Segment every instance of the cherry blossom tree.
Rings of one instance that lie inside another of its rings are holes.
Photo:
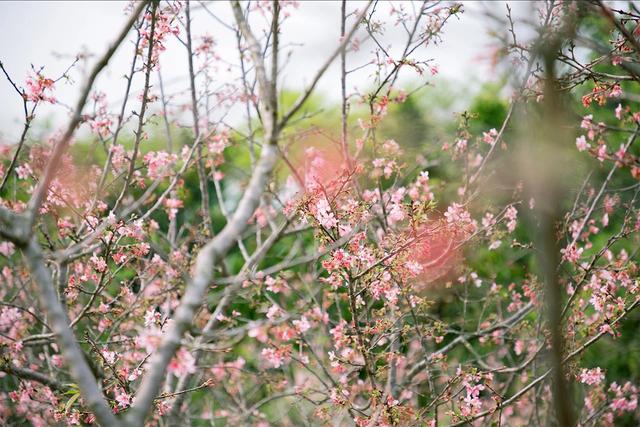
[[[25,110],[20,140],[0,145],[0,420],[7,425],[341,425],[373,426],[412,425],[634,425],[639,421],[637,377],[622,378],[588,355],[602,343],[622,349],[624,325],[637,320],[640,164],[636,139],[640,130],[639,66],[640,14],[635,5],[549,1],[532,4],[534,18],[516,19],[510,6],[491,8],[496,38],[492,61],[509,78],[503,94],[508,104],[496,127],[479,126],[477,114],[458,113],[455,130],[439,141],[402,141],[387,137],[386,124],[397,107],[419,96],[439,69],[428,54],[431,47],[446,44],[446,23],[464,17],[465,4],[441,2],[328,2],[324,7],[340,10],[332,48],[302,90],[293,93],[282,74],[296,46],[284,41],[289,20],[298,10],[296,1],[248,2],[139,1],[126,5],[124,24],[105,53],[73,60],[61,76],[51,76],[43,66],[22,77],[11,74],[11,64],[0,63],[6,81]],[[161,68],[168,44],[177,40],[184,52],[185,90],[169,92]],[[117,51],[131,55],[121,97],[101,91],[99,77]],[[339,107],[331,111],[315,108],[314,94],[332,66],[338,66]],[[35,134],[40,108],[47,104],[68,113],[67,122],[48,134]],[[70,108],[58,102],[55,89],[78,73],[78,63],[90,64],[78,85],[78,102]],[[193,26],[196,18],[215,21],[224,34],[198,34]],[[317,116],[326,116],[330,127],[312,123]],[[367,49],[367,60],[360,64],[356,52]],[[407,75],[419,85],[405,85]]]

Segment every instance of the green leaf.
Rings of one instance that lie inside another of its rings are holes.
[[[71,407],[76,401],[80,396],[80,393],[75,393],[67,402],[65,405],[64,409],[65,413],[68,412]]]

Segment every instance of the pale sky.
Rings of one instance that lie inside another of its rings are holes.
[[[126,3],[118,1],[28,2],[1,1],[0,6],[0,27],[3,33],[0,48],[0,59],[16,83],[23,85],[32,65],[45,68],[45,76],[55,77],[61,74],[78,52],[86,51],[95,54],[88,61],[88,66],[92,66],[97,56],[102,54],[127,19],[123,12]],[[301,89],[335,48],[339,34],[340,3],[327,1],[301,1],[282,28],[282,45],[292,43],[292,50],[281,84],[290,89]],[[462,84],[471,81],[487,81],[495,78],[487,62],[478,59],[487,55],[488,47],[493,40],[488,34],[490,24],[483,12],[488,9],[503,14],[506,10],[504,3],[478,3],[464,3],[465,12],[460,19],[452,19],[446,25],[442,44],[430,47],[421,55],[434,59],[443,78]],[[2,75],[0,86],[0,143],[12,143],[19,135],[23,122],[22,101]],[[94,87],[106,93],[115,111],[124,91],[125,81],[122,77],[127,71],[132,54],[132,46],[130,42],[120,48]],[[160,60],[166,92],[180,92],[188,88],[186,50],[178,41],[172,40]],[[236,61],[235,36],[212,18],[194,2],[193,23],[193,35],[211,34],[217,42],[216,51],[223,57],[228,56]],[[336,61],[320,82],[317,92],[330,103],[339,99],[338,61]],[[73,86],[60,83],[56,88],[56,97],[63,104],[74,105],[78,94],[78,86],[87,68],[86,64],[81,64],[71,75],[79,81]],[[44,106],[37,115],[38,124],[48,119],[55,128],[64,125],[64,112],[58,107]],[[207,7],[224,21],[231,22],[231,11],[228,2],[209,2]],[[361,64],[371,57],[371,45],[364,44],[359,51],[349,56],[350,67]],[[368,74],[352,74],[348,88],[360,87],[367,82]],[[395,40],[400,29],[390,25],[385,40]],[[513,8],[527,14],[529,6],[516,2]],[[223,70],[215,76],[223,84],[226,75]],[[354,1],[349,7],[355,8],[363,4]]]

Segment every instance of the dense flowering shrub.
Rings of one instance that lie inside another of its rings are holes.
[[[588,356],[601,342],[622,348],[624,323],[637,317],[640,165],[635,144],[640,129],[637,93],[640,15],[601,4],[538,2],[537,37],[521,42],[508,8],[505,42],[496,51],[495,64],[506,64],[513,79],[508,108],[497,123],[483,123],[471,113],[460,114],[458,130],[443,141],[401,141],[387,135],[385,126],[396,110],[420,93],[400,90],[401,71],[427,82],[439,69],[426,57],[425,46],[447,42],[443,32],[449,19],[460,18],[464,5],[430,2],[343,4],[336,49],[295,101],[281,98],[282,35],[299,4],[287,1],[200,5],[219,23],[217,8],[230,7],[234,18],[222,24],[239,57],[222,57],[223,36],[191,34],[195,4],[171,1],[130,3],[126,8],[127,22],[115,43],[90,71],[67,126],[42,139],[29,136],[37,108],[41,103],[57,104],[56,83],[74,70],[75,63],[57,80],[36,69],[23,84],[1,66],[25,106],[24,132],[16,145],[2,145],[0,163],[0,419],[4,424],[63,425],[449,425],[632,425],[638,422],[638,380]],[[340,62],[342,94],[340,126],[309,126],[309,98],[332,61]],[[124,52],[134,43],[124,102],[114,109],[95,80],[119,45]],[[161,66],[168,43],[177,38],[188,54],[185,96],[165,94]],[[367,68],[369,80],[353,93],[347,93],[348,65]],[[352,52],[370,47],[371,60],[363,65],[347,62]],[[403,41],[385,39],[385,30],[394,26],[403,30]],[[235,72],[234,84],[217,85],[216,75]],[[244,114],[242,123],[231,123],[224,117],[235,108]],[[562,173],[567,165],[584,165],[571,176]],[[543,148],[528,158],[526,145]],[[574,52],[576,45],[588,48],[588,55]]]

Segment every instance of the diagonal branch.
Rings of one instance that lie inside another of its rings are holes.
[[[28,208],[31,214],[30,224],[32,228],[38,216],[38,213],[48,191],[48,189],[60,165],[60,161],[67,148],[72,137],[77,127],[82,122],[82,112],[94,83],[100,72],[104,69],[119,46],[124,40],[140,14],[147,4],[146,0],[139,3],[120,32],[116,39],[98,62],[94,66],[83,88],[72,117],[62,138],[55,146],[46,167],[44,176],[33,194],[28,204]]]
[[[182,337],[190,326],[212,280],[214,266],[233,246],[247,228],[249,220],[258,206],[270,175],[278,158],[278,150],[276,144],[278,137],[278,130],[270,112],[275,111],[277,106],[274,102],[275,96],[270,96],[271,91],[275,91],[276,87],[268,82],[262,58],[255,53],[256,71],[259,76],[260,102],[259,106],[263,112],[264,138],[266,142],[262,148],[261,156],[252,175],[249,183],[233,215],[219,234],[209,241],[201,250],[197,257],[193,274],[179,305],[174,314],[171,325],[165,334],[161,344],[152,359],[134,400],[134,404],[127,415],[127,420],[130,425],[142,425],[166,376],[166,368],[180,345]],[[239,27],[252,47],[252,52],[259,51],[259,46],[243,16],[239,3],[234,1],[232,5]]]
[[[261,157],[252,176],[251,180],[233,216],[224,229],[203,247],[197,257],[194,272],[191,280],[172,319],[171,325],[163,337],[162,342],[152,359],[128,415],[129,425],[141,425],[145,418],[164,380],[167,366],[180,345],[181,338],[191,324],[197,310],[203,302],[205,294],[211,283],[213,274],[213,267],[219,260],[223,258],[246,228],[249,220],[258,205],[269,176],[276,163],[278,156],[276,146],[269,144],[265,144],[262,150]]]
[[[147,3],[145,0],[139,4],[114,42],[93,69],[82,91],[72,118],[64,135],[56,145],[46,167],[45,174],[28,204],[27,216],[16,214],[0,207],[0,235],[9,239],[21,247],[32,277],[38,288],[38,296],[42,307],[47,313],[52,329],[55,334],[63,356],[69,366],[71,374],[80,389],[84,401],[102,426],[115,426],[119,425],[104,397],[101,390],[73,333],[69,327],[69,321],[66,311],[59,301],[51,274],[46,265],[37,239],[29,237],[50,184],[59,167],[60,161],[76,128],[82,120],[82,111],[95,80],[125,38]]]

